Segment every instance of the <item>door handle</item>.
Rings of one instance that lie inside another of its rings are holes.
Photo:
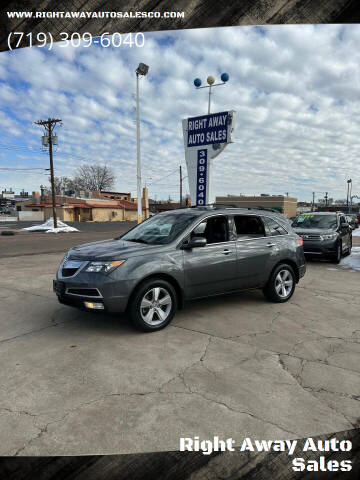
[[[223,251],[222,253],[221,251],[222,254],[227,255],[231,253],[231,250],[226,249],[224,250]]]
[[[269,243],[268,242],[267,247],[273,247],[277,245],[274,243]]]

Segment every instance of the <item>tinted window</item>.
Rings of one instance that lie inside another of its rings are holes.
[[[235,215],[234,218],[235,225],[238,238],[245,237],[252,238],[261,237],[265,236],[264,226],[260,217],[253,216],[239,215]]]
[[[282,235],[286,235],[288,232],[277,222],[273,219],[265,216],[264,221],[267,227],[268,233],[271,236]]]
[[[197,226],[192,233],[192,236],[201,236],[206,238],[208,244],[225,242],[228,241],[228,234],[227,217],[223,216],[219,216],[215,217],[212,217],[206,220]]]

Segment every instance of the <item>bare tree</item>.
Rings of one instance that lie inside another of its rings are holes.
[[[74,184],[76,185],[77,189],[93,191],[98,190],[104,190],[113,188],[116,178],[114,172],[112,168],[106,165],[101,166],[96,164],[85,164],[78,167],[74,180]]]
[[[72,191],[73,193],[76,189],[75,181],[67,177],[54,177],[55,194],[58,195],[62,195],[66,192]],[[51,186],[45,188],[45,194],[47,195],[51,195]],[[49,178],[49,183],[51,183],[50,176]]]

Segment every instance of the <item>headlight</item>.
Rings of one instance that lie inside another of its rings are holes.
[[[109,273],[125,262],[125,260],[116,260],[118,261],[100,262],[90,262],[85,271],[86,272],[105,273]]]
[[[321,240],[329,240],[334,239],[338,236],[336,235],[338,234],[335,233],[331,234],[321,235]]]

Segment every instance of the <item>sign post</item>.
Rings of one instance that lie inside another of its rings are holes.
[[[182,121],[184,139],[185,157],[187,166],[191,201],[192,205],[200,206],[214,202],[212,191],[212,160],[222,152],[228,143],[233,143],[232,135],[234,130],[235,122],[235,111],[232,110],[184,119]]]

